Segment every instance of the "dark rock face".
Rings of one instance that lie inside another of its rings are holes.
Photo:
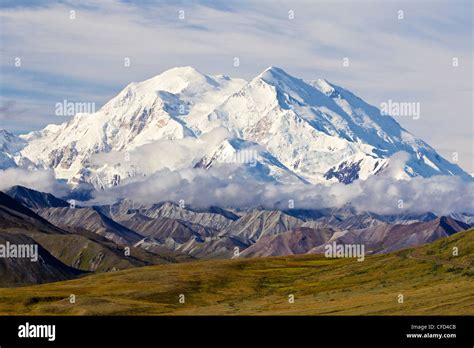
[[[340,182],[346,184],[350,184],[355,180],[359,178],[360,165],[361,161],[350,164],[346,162],[341,163],[337,168],[332,168],[325,173],[324,178],[329,179],[335,178]]]

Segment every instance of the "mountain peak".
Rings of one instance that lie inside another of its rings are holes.
[[[196,91],[206,85],[214,87],[218,85],[214,79],[202,73],[193,67],[189,66],[185,66],[181,67],[177,67],[169,69],[145,81],[132,84],[134,88],[148,92],[163,91],[176,94],[176,93],[180,93],[190,88]]]
[[[282,69],[278,67],[272,66],[271,66],[267,68],[256,77],[262,79],[267,82],[268,82],[274,79],[277,79],[294,78]]]
[[[22,204],[27,207],[31,209],[47,208],[56,207],[68,207],[69,203],[61,199],[60,199],[49,193],[45,193],[28,188],[20,185],[16,185],[11,188],[7,191],[5,193],[9,196]]]
[[[313,95],[318,91],[301,79],[298,78],[291,75],[282,69],[277,67],[271,66],[265,70],[253,80],[255,81],[262,81],[271,86],[275,87],[280,91],[285,93],[297,99],[304,98]]]
[[[159,75],[168,74],[172,75],[171,74],[183,76],[184,75],[189,75],[187,76],[194,75],[205,75],[195,68],[191,66],[182,66],[180,67],[176,67],[169,69],[165,71],[161,74]]]
[[[266,72],[279,72],[286,73],[283,69],[275,66],[270,66],[266,68],[262,73],[262,74]]]

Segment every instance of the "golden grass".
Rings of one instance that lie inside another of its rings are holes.
[[[87,276],[76,280],[27,287],[0,289],[0,314],[5,315],[474,315],[474,274],[473,270],[474,234],[472,229],[422,247],[409,249],[386,255],[369,256],[362,262],[352,259],[327,259],[320,255],[312,255],[234,260],[213,260],[179,264],[158,265]],[[452,248],[459,247],[459,256],[452,256]],[[70,293],[76,296],[76,304],[69,303]],[[179,303],[179,294],[185,294],[185,304]],[[294,303],[289,303],[288,297],[292,293],[295,297]],[[398,303],[398,295],[403,294],[404,302]]]

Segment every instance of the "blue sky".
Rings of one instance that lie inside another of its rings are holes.
[[[0,8],[0,127],[18,133],[40,129],[47,124],[64,122],[66,118],[53,115],[55,104],[64,100],[96,103],[98,108],[130,82],[144,80],[174,66],[190,65],[207,74],[223,74],[250,79],[270,65],[281,67],[296,76],[306,79],[325,78],[352,91],[367,101],[377,106],[386,101],[420,102],[422,115],[417,121],[407,117],[396,118],[403,126],[432,145],[450,161],[457,151],[460,165],[469,172],[474,173],[473,118],[472,1],[212,1],[120,1],[114,0],[86,1],[2,1]],[[124,57],[130,57],[131,67],[124,67]],[[349,67],[342,67],[343,57],[349,57]],[[234,56],[240,59],[240,67],[233,67]],[[21,67],[15,67],[15,57],[21,57]],[[458,57],[459,67],[452,67],[453,57]],[[294,11],[294,19],[289,19],[289,11]],[[75,19],[70,19],[71,10],[75,11]],[[184,19],[179,18],[180,10],[184,11]],[[398,18],[401,9],[404,19]]]

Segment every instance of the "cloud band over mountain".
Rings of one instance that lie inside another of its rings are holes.
[[[227,176],[229,167],[209,171],[192,169],[177,171],[162,170],[143,181],[113,188],[95,193],[94,203],[110,203],[122,198],[128,198],[146,204],[162,201],[183,201],[187,205],[204,208],[211,206],[246,208],[258,207],[288,209],[289,201],[293,201],[295,209],[314,209],[330,207],[341,207],[349,203],[361,211],[368,211],[381,214],[418,213],[433,212],[437,214],[448,214],[454,212],[474,212],[474,183],[464,181],[457,177],[439,176],[428,178],[417,177],[409,180],[398,180],[389,175],[371,177],[366,180],[357,180],[347,185],[338,183],[328,186],[322,185],[262,183],[250,177],[235,176],[229,181]]]

